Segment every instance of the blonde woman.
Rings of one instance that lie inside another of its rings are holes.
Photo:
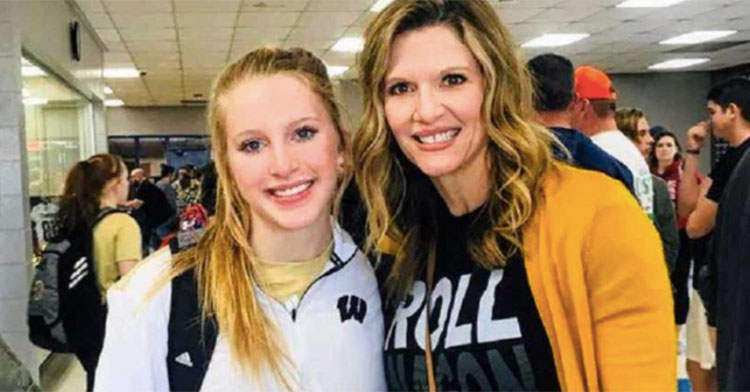
[[[97,374],[98,391],[231,390],[380,390],[384,388],[382,365],[382,316],[377,286],[371,267],[347,233],[331,222],[338,192],[346,183],[348,161],[345,133],[324,64],[306,50],[257,49],[227,67],[214,84],[209,109],[209,122],[219,183],[216,217],[196,247],[172,257],[167,249],[157,253],[108,294],[110,306],[105,343]]]
[[[546,129],[532,122],[532,87],[510,35],[488,2],[483,0],[396,0],[375,17],[367,29],[359,66],[364,98],[364,116],[354,144],[356,178],[368,212],[368,249],[382,251],[385,326],[384,363],[389,390],[439,389],[454,390],[668,390],[676,388],[674,332],[669,282],[657,234],[645,213],[626,189],[602,174],[579,170],[553,161],[550,145],[555,142]]]

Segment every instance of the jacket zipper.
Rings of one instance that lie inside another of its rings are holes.
[[[293,322],[296,322],[297,312],[301,305],[303,300],[307,294],[315,284],[324,278],[338,271],[342,268],[349,263],[344,263],[333,250],[329,259],[335,265],[333,267],[321,275],[316,278],[307,288],[300,297],[295,306],[291,311],[287,310],[287,305],[276,299],[269,297],[271,300],[276,302],[289,312]]]

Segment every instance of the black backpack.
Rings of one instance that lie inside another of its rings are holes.
[[[101,294],[93,256],[93,228],[108,215],[115,213],[126,213],[122,209],[107,208],[99,212],[91,228],[81,228],[65,238],[58,238],[49,242],[42,253],[41,260],[36,266],[30,292],[27,313],[30,341],[37,346],[54,352],[71,353],[98,351],[103,342],[107,308]]]
[[[170,313],[168,328],[168,353],[166,357],[170,391],[196,391],[200,390],[217,341],[218,331],[216,320],[212,317],[205,321],[201,320],[202,316],[198,293],[195,279],[194,270],[190,269],[172,280],[172,287]]]

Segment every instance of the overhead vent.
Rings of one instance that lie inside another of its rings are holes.
[[[667,51],[669,53],[710,53],[750,43],[747,39],[743,41],[730,41],[712,42],[708,42],[680,47]]]
[[[184,99],[180,101],[181,104],[187,106],[206,106],[208,101],[204,99]]]

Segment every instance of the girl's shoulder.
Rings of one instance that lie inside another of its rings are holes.
[[[134,226],[138,226],[137,221],[129,214],[124,210],[118,210],[109,213],[105,216],[97,223],[96,227],[104,227],[117,228]]]
[[[137,263],[131,271],[109,288],[107,295],[107,300],[110,307],[124,307],[136,309],[145,306],[151,308],[155,303],[168,306],[171,298],[171,284],[170,273],[172,254],[167,246],[153,253],[145,259]]]

